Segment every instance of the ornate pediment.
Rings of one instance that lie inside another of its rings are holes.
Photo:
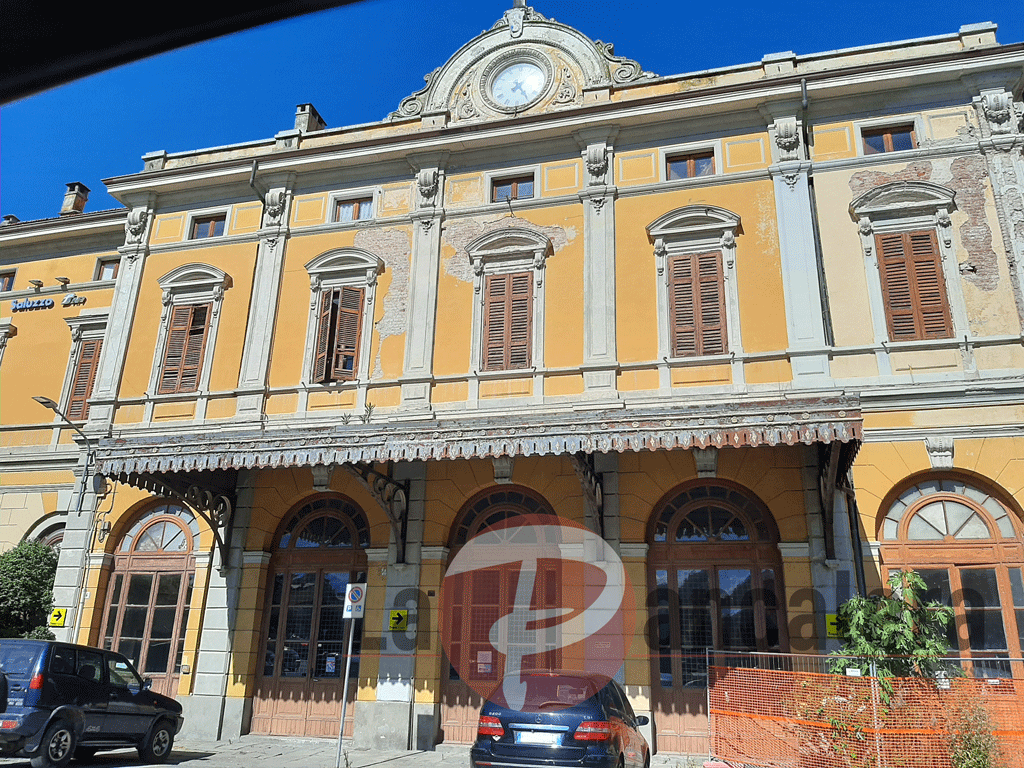
[[[581,105],[587,89],[605,89],[657,76],[643,70],[636,61],[614,55],[613,44],[592,40],[573,28],[547,18],[522,2],[517,3],[490,29],[464,45],[448,62],[425,77],[426,86],[402,101],[398,109],[387,116],[391,121],[433,115],[444,115],[449,122],[488,120],[528,113],[552,112]]]

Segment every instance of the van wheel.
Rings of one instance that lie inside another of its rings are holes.
[[[141,760],[148,763],[158,763],[166,761],[170,755],[174,738],[174,728],[166,721],[160,721],[153,728],[145,740],[137,749]]]
[[[74,752],[74,758],[77,762],[84,763],[88,763],[92,761],[96,753],[96,749],[88,747],[77,747]]]
[[[64,721],[56,721],[48,726],[40,745],[39,752],[30,761],[32,768],[63,768],[70,760],[75,750],[76,740],[76,735],[72,726]]]

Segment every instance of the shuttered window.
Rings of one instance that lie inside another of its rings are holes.
[[[200,304],[198,305],[180,305],[172,307],[170,324],[161,372],[158,392],[162,394],[181,392],[192,392],[198,389],[212,304]]]
[[[343,286],[324,291],[321,296],[317,325],[313,379],[317,383],[352,380],[357,376],[358,359],[365,289],[360,287]]]
[[[487,275],[484,314],[482,370],[507,370],[528,368],[531,364],[532,332],[532,272]]]
[[[670,276],[669,286],[672,347],[674,357],[684,357],[723,354],[728,351],[721,252],[691,253],[672,256],[669,264]]]
[[[68,418],[73,421],[84,420],[88,418],[88,400],[91,396],[99,360],[102,339],[83,340],[81,347],[81,352],[75,372],[67,412]]]
[[[937,239],[933,231],[881,234],[876,236],[879,266],[890,339],[894,341],[951,338],[953,334]]]

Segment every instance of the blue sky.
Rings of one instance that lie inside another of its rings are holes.
[[[498,20],[511,1],[435,2],[408,0],[366,0],[360,3],[269,25],[147,59],[0,108],[0,212],[27,220],[57,216],[67,182],[80,181],[92,189],[87,211],[120,207],[106,192],[100,179],[142,170],[141,155],[154,150],[180,151],[261,139],[292,127],[296,103],[312,102],[331,127],[381,120],[405,97],[423,86],[423,76],[445,62],[459,47]],[[970,4],[940,0],[835,1],[813,12],[808,4],[739,2],[685,3],[675,0],[536,0],[536,10],[617,47],[615,53],[637,59],[645,69],[666,75],[756,61],[769,53],[792,50],[800,54],[955,32],[961,25],[991,20],[999,25],[1000,43],[1024,42],[1024,17],[1017,0],[978,0]]]

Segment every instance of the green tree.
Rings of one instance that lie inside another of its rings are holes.
[[[838,617],[839,634],[845,645],[831,662],[832,672],[841,673],[847,668],[858,668],[863,675],[870,675],[874,663],[879,678],[920,676],[934,676],[941,670],[947,670],[941,658],[949,651],[945,628],[953,618],[953,609],[936,602],[925,604],[922,597],[927,588],[920,575],[912,571],[893,573],[888,582],[889,594],[851,598],[840,607]]]
[[[47,627],[47,618],[53,607],[53,586],[58,556],[53,549],[37,541],[23,541],[16,547],[0,555],[0,637],[26,637],[53,638]]]

